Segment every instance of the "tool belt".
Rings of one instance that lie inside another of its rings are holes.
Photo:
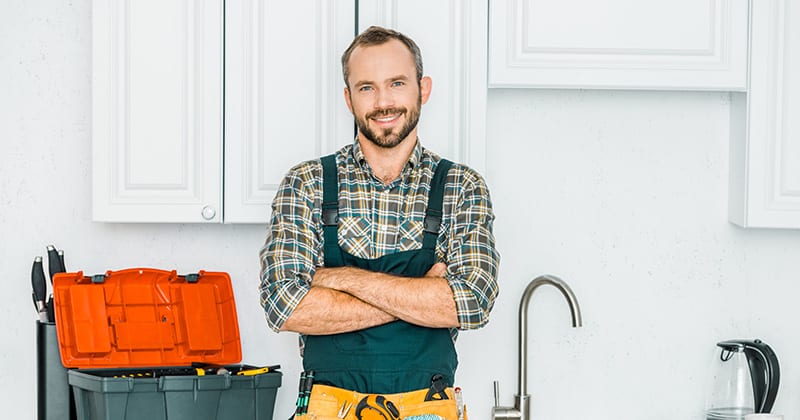
[[[295,419],[322,420],[334,420],[338,419],[355,420],[456,420],[460,419],[467,420],[465,407],[461,407],[462,416],[459,418],[459,408],[453,388],[445,388],[435,395],[431,395],[430,389],[423,389],[402,393],[385,395],[373,394],[365,394],[340,388],[314,383],[310,396],[307,409],[302,415],[295,415]]]

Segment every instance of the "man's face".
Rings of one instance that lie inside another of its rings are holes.
[[[416,141],[416,128],[419,118],[421,105],[426,102],[429,96],[431,83],[429,78],[424,78],[418,85],[416,75],[416,69],[413,55],[400,41],[391,40],[381,45],[355,48],[348,63],[350,73],[348,82],[350,87],[345,89],[345,98],[349,108],[354,116],[360,135],[379,147],[393,148],[409,137]]]

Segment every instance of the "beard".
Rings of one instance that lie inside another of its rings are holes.
[[[416,106],[410,110],[404,107],[398,108],[387,108],[373,111],[367,114],[363,117],[355,117],[356,124],[360,133],[372,143],[382,148],[392,148],[398,145],[416,128],[419,120],[421,104],[421,97],[418,97]],[[398,128],[392,128],[380,130],[372,130],[368,125],[368,121],[373,118],[380,117],[393,114],[399,114],[406,117],[406,123]]]

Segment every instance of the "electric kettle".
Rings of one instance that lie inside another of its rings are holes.
[[[773,350],[764,342],[757,340],[730,340],[717,343],[713,366],[713,387],[706,405],[706,420],[742,420],[745,415],[755,413],[769,413],[775,400],[779,385],[780,373],[778,360]]]

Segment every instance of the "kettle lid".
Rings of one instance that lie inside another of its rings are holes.
[[[739,352],[744,351],[745,347],[745,340],[727,340],[716,343],[718,344],[716,345],[724,350],[735,352]]]

